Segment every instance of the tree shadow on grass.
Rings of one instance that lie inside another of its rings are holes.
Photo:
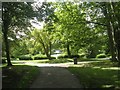
[[[85,88],[108,88],[113,90],[117,90],[119,88],[120,90],[120,85],[119,87],[120,83],[119,79],[120,75],[119,77],[120,73],[119,74],[120,70],[116,70],[106,69],[103,70],[102,68],[98,68],[86,67],[69,67],[68,69],[78,77],[81,83],[84,87]]]
[[[38,74],[39,72],[39,68],[34,66],[20,65],[15,65],[11,67],[2,67],[2,87],[3,89],[8,88],[28,88],[29,86]]]

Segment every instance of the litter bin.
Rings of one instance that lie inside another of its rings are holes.
[[[74,64],[77,64],[77,57],[74,57]]]

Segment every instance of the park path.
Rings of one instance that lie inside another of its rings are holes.
[[[32,84],[30,88],[32,89],[33,88],[81,88],[81,90],[82,90],[82,86],[80,84],[79,80],[71,73],[65,68],[61,67],[40,67],[40,73],[38,77],[36,79]]]

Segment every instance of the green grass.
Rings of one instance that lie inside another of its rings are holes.
[[[77,60],[81,62],[82,61],[106,61],[104,59],[98,58],[78,58]]]
[[[80,82],[83,86],[85,88],[109,88],[109,89],[111,88],[113,90],[117,90],[118,87],[119,89],[120,90],[120,82],[118,78],[120,78],[120,70],[117,69],[118,68],[117,66],[116,69],[113,69],[109,69],[113,67],[112,66],[116,67],[114,66],[114,64],[112,65],[110,62],[93,62],[95,63],[90,63],[90,65],[88,65],[81,67],[73,67],[73,66],[68,68],[68,70],[77,76]],[[105,69],[103,68],[104,66],[105,68]]]
[[[118,67],[118,62],[112,62],[109,60],[104,61],[106,60],[99,62],[93,62],[89,64],[91,67],[96,67],[94,66],[103,67]]]
[[[39,72],[39,68],[38,67],[23,65],[15,65],[11,67],[2,67],[2,84],[3,86],[1,87],[6,88],[28,88],[30,84],[31,84],[38,74]]]

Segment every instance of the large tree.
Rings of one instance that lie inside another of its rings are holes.
[[[101,3],[99,4],[101,8],[101,10],[102,10],[105,17],[104,18],[104,22],[106,23],[107,33],[108,31],[109,43],[109,47],[111,52],[112,58],[113,61],[117,61],[116,60],[120,62],[120,11],[119,13],[120,7],[120,2],[109,2],[105,3]]]
[[[3,36],[5,44],[5,48],[7,60],[8,66],[11,66],[12,64],[10,58],[10,52],[8,36],[10,31],[10,28],[14,27],[13,31],[17,26],[17,28],[21,28],[21,27],[23,28],[28,26],[29,24],[30,26],[29,22],[29,18],[32,18],[34,16],[33,9],[31,5],[33,3],[19,2],[3,2],[2,5],[2,22],[3,20],[2,28]]]
[[[41,44],[42,48],[43,48],[46,55],[49,60],[51,60],[51,44],[50,43],[51,41],[48,33],[43,31],[44,30],[38,30],[36,29],[31,32],[31,33],[33,40],[37,45],[37,43]]]

